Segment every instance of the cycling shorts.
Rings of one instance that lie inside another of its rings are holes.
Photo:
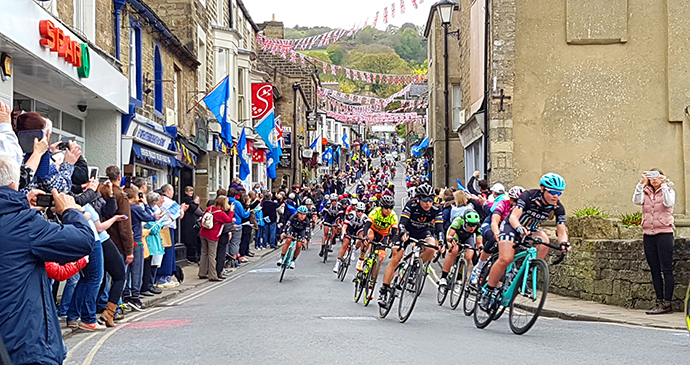
[[[511,241],[517,243],[520,235],[514,227],[510,223],[506,223],[506,221],[502,221],[500,227],[499,226],[500,232],[499,241]],[[532,233],[540,231],[536,229],[532,231]]]
[[[481,233],[484,240],[484,245],[482,249],[485,253],[492,254],[498,252],[498,245],[494,233],[489,225],[482,225],[482,229]]]
[[[325,214],[323,224],[326,226],[332,226],[335,222],[337,218],[337,214],[336,216],[332,216],[328,214]]]
[[[309,239],[309,229],[307,228],[301,229],[303,230],[296,231],[291,227],[290,227],[285,231],[286,237],[293,237],[291,238],[298,240],[296,241],[301,241]]]
[[[374,234],[374,242],[386,243],[388,239],[389,235],[385,236],[381,234],[372,228],[370,228],[370,232],[371,230]],[[368,232],[365,232],[365,239],[368,234]]]
[[[362,228],[356,228],[348,225],[347,229],[346,230],[346,234],[350,236],[355,237],[364,229]]]
[[[415,229],[411,229],[404,232],[411,238],[421,241],[426,244],[426,238],[435,238],[432,232],[428,229],[420,229],[422,230]],[[411,241],[409,240],[403,242],[399,242],[394,245],[399,247],[404,250],[408,247],[408,246]],[[404,236],[401,233],[400,237]]]

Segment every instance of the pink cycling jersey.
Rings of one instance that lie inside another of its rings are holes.
[[[508,216],[512,209],[511,200],[509,199],[505,199],[496,204],[492,214],[500,214],[501,220],[502,222]]]

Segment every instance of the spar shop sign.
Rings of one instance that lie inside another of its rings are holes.
[[[53,52],[57,52],[59,57],[76,67],[80,78],[88,78],[90,73],[90,61],[88,44],[75,42],[69,36],[64,34],[63,30],[57,27],[49,20],[43,20],[39,22],[40,40],[41,45]]]

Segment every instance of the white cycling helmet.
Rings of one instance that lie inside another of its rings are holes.
[[[362,212],[366,211],[366,205],[362,202],[360,202],[356,204],[356,210],[358,211],[362,211]]]
[[[508,191],[508,195],[510,199],[515,199],[515,200],[519,199],[521,195],[525,190],[526,189],[520,186],[514,186]]]
[[[501,194],[505,193],[505,189],[506,190],[504,185],[500,183],[496,183],[491,187],[490,191],[496,193]]]

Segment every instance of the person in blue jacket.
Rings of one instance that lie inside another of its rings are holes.
[[[46,221],[38,210],[34,209],[38,192],[32,191],[27,194],[17,191],[21,169],[14,160],[6,156],[0,156],[0,231],[3,253],[0,257],[0,327],[0,335],[14,364],[62,364],[66,352],[63,344],[60,327],[48,277],[45,268],[45,261],[67,264],[91,253],[95,244],[95,237],[84,215],[78,208],[72,197],[52,191],[55,204],[54,211],[62,216],[62,225]]]
[[[245,210],[243,204],[237,199],[239,195],[239,191],[235,188],[232,187],[228,189],[228,196],[229,204],[235,204],[234,217],[235,222],[231,233],[232,235],[229,244],[229,252],[232,258],[237,260],[246,262],[246,259],[239,257],[239,251],[242,235],[242,227],[241,229],[242,219],[248,218],[252,212]]]

